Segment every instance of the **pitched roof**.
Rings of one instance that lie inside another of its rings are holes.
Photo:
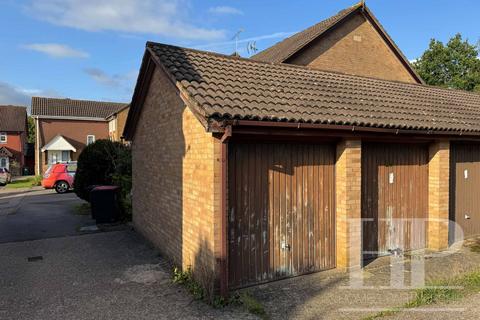
[[[15,131],[17,132],[26,130],[26,120],[27,116],[26,107],[16,106],[12,106],[0,106],[0,132],[7,131]]]
[[[47,117],[56,117],[89,118],[100,118],[104,119],[113,113],[117,112],[128,106],[128,104],[122,103],[84,100],[64,99],[55,98],[32,97],[32,115]]]
[[[365,16],[372,24],[404,65],[412,75],[419,83],[423,83],[423,81],[410,64],[408,60],[383,27],[378,20],[368,8],[363,1],[342,11],[337,14],[310,27],[289,37],[262,51],[251,57],[254,60],[275,63],[285,62],[289,58],[326,32],[351,15],[357,12],[362,12]]]
[[[12,152],[5,147],[0,147],[0,156],[5,157],[13,157],[13,156]]]
[[[316,70],[294,65],[265,63],[234,57],[155,43],[147,43],[147,54],[151,53],[159,66],[165,70],[172,80],[187,98],[195,112],[208,120],[240,119],[244,120],[277,121],[400,129],[457,132],[480,132],[480,95],[458,90],[453,90],[417,84],[411,84]],[[129,119],[125,133],[128,138],[132,137],[135,124]],[[130,112],[129,118],[141,108],[134,99]]]
[[[322,34],[344,18],[355,11],[362,5],[358,4],[341,11],[335,15],[287,38],[264,50],[252,56],[251,59],[260,61],[276,63],[284,62],[289,57]]]

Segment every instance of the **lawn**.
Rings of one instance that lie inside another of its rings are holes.
[[[40,185],[41,177],[28,177],[28,178],[17,180],[10,183],[6,185],[6,188],[16,189],[21,188],[29,188],[31,187]]]

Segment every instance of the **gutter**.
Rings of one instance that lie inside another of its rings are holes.
[[[279,128],[301,129],[334,130],[349,132],[353,133],[357,132],[376,133],[385,133],[397,135],[401,134],[410,135],[446,136],[471,136],[480,137],[480,132],[450,131],[425,130],[386,128],[367,127],[350,125],[335,125],[325,124],[303,123],[282,122],[270,121],[240,120],[228,120],[223,122],[222,127],[235,126],[235,127],[242,126],[248,127]]]
[[[88,121],[97,121],[104,122],[108,121],[104,118],[92,117],[83,117],[63,116],[55,116],[37,115],[31,115],[34,117],[38,119],[52,119],[69,120]]]
[[[37,170],[36,174],[39,175],[41,175],[40,166],[40,151],[39,153],[40,147],[39,127],[39,117],[37,116],[32,116],[35,120],[35,133],[36,137],[35,150],[35,154],[34,161],[36,161]],[[38,155],[38,159],[37,161],[37,157]]]

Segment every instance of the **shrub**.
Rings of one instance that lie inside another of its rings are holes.
[[[82,199],[89,201],[89,192],[88,187],[94,185],[118,185],[121,189],[121,196],[120,203],[124,212],[128,214],[131,210],[130,208],[131,174],[131,152],[130,148],[118,142],[113,142],[109,140],[98,140],[94,143],[89,145],[83,150],[78,159],[77,170],[74,183],[75,187],[75,193]]]

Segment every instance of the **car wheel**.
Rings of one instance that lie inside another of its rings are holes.
[[[55,191],[60,194],[66,193],[69,189],[69,186],[67,182],[63,181],[60,181],[56,183],[55,187]]]

